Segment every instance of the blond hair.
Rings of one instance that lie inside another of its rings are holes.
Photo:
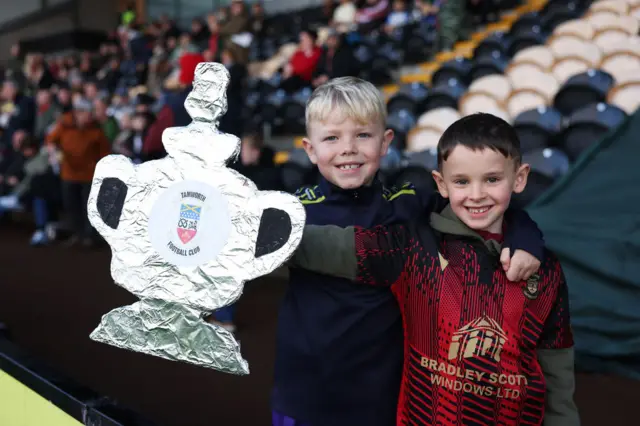
[[[379,90],[371,83],[355,77],[339,77],[331,80],[315,89],[307,103],[305,115],[307,131],[308,132],[310,123],[315,121],[324,122],[331,114],[338,113],[345,119],[351,119],[361,124],[373,122],[378,122],[385,126],[387,117],[386,106]]]

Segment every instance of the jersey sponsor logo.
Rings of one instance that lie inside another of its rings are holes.
[[[452,337],[448,355],[449,360],[469,358],[477,356],[488,357],[492,358],[495,362],[500,362],[500,354],[507,339],[506,335],[497,322],[490,318],[485,316],[477,319],[460,328]]]
[[[499,363],[501,359],[501,352],[508,339],[505,332],[496,321],[487,316],[482,316],[470,322],[452,334],[446,361],[433,359],[426,357],[421,357],[421,366],[431,372],[430,380],[433,385],[443,387],[456,392],[471,393],[488,397],[515,399],[520,398],[520,388],[529,384],[525,375],[499,373],[466,367],[461,361],[477,358],[482,358],[491,363]]]

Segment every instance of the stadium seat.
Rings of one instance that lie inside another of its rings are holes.
[[[418,120],[418,126],[432,126],[442,132],[448,128],[452,124],[462,117],[456,109],[443,107],[445,108],[439,108],[433,109],[421,115]]]
[[[501,102],[492,93],[478,90],[468,91],[460,98],[459,105],[459,110],[462,115],[465,116],[480,112],[501,108]]]
[[[523,154],[523,162],[529,164],[533,170],[551,179],[556,179],[566,174],[571,166],[569,159],[563,151],[555,148],[543,148],[541,149],[534,150]]]
[[[541,71],[535,66],[527,64],[518,64],[517,68],[512,68],[507,70],[507,74],[511,83],[514,92],[521,89],[527,89],[535,91],[544,96],[547,104],[551,103],[560,86],[556,79],[552,74]]]
[[[547,46],[540,45],[538,46],[533,46],[522,50],[517,53],[512,60],[512,64],[523,63],[527,63],[535,65],[543,71],[551,70],[555,60],[553,53]]]
[[[441,129],[433,125],[425,125],[419,126],[412,128],[407,136],[406,147],[406,152],[411,153],[418,152],[436,147],[443,132]]]
[[[582,13],[583,9],[579,2],[571,2],[549,1],[540,12],[542,19],[541,23],[543,30],[549,32],[563,23],[577,18]]]
[[[392,79],[391,71],[394,67],[392,60],[387,56],[383,54],[375,54],[369,66],[362,71],[362,78],[376,85],[383,85],[389,83]]]
[[[504,32],[494,32],[479,43],[474,50],[473,57],[478,58],[485,56],[492,56],[493,52],[497,50],[504,56],[507,56],[511,42],[511,38]]]
[[[304,185],[311,183],[311,177],[313,166],[306,153],[303,149],[294,149],[289,154],[288,161],[279,167],[282,182],[285,192],[294,193],[299,188]]]
[[[572,56],[558,59],[554,64],[552,68],[551,73],[560,84],[563,84],[569,80],[573,76],[586,72],[591,68],[592,64],[584,58],[576,55],[577,56]]]
[[[458,101],[468,88],[456,78],[452,78],[447,81],[442,82],[432,88],[431,92],[426,101],[425,111],[429,111],[433,109],[445,107],[458,109]]]
[[[498,50],[492,52],[491,56],[483,56],[474,60],[469,75],[469,81],[472,82],[478,79],[490,75],[499,74],[503,74],[508,64],[508,59],[501,54]]]
[[[407,136],[410,131],[416,124],[417,120],[415,114],[407,110],[401,109],[388,116],[387,121],[387,127],[393,130],[395,134],[391,145],[403,151],[406,145]]]
[[[523,209],[528,206],[548,190],[554,184],[554,179],[544,174],[532,169],[529,174],[527,181],[527,184],[523,192],[512,195],[510,207],[517,208]]]
[[[630,82],[618,85],[610,91],[607,97],[607,102],[625,111],[629,115],[633,114],[640,106],[640,81],[635,82]],[[636,74],[637,78],[640,79],[640,75]]]
[[[606,133],[617,127],[624,121],[627,116],[623,110],[617,107],[603,103],[598,103],[586,106],[576,111],[569,117],[567,125],[563,131],[561,137],[561,147],[567,154],[570,159],[574,161],[588,148],[603,137]]]
[[[416,82],[402,85],[399,89],[387,102],[387,110],[390,115],[398,111],[404,109],[416,115],[421,114],[425,109],[425,105],[429,92],[427,86],[422,83]]]
[[[640,71],[640,54],[624,51],[622,52],[617,52],[606,55],[602,60],[599,68],[609,73],[617,80],[619,75],[631,71],[631,70]]]
[[[432,76],[431,82],[433,86],[437,86],[443,83],[447,82],[451,79],[456,79],[464,84],[468,84],[472,66],[472,62],[468,59],[461,57],[445,62],[438,70],[436,70]]]
[[[562,115],[557,109],[546,107],[540,107],[523,112],[516,117],[513,125],[519,137],[521,150],[524,154],[535,150],[549,147],[553,145],[562,129]]]
[[[519,51],[527,48],[532,46],[544,44],[547,37],[546,33],[539,27],[535,27],[528,30],[519,32],[511,41],[508,52],[508,56],[514,57]]]
[[[482,92],[489,93],[500,103],[504,103],[512,91],[511,84],[508,78],[504,75],[494,74],[475,79],[469,87],[468,91],[471,92],[477,91]]]
[[[526,31],[536,26],[540,27],[542,24],[542,16],[537,12],[531,12],[523,15],[518,18],[512,25],[510,29],[508,35],[512,38],[517,34],[521,32]]]
[[[547,105],[548,101],[544,93],[534,88],[521,88],[513,91],[505,103],[506,109],[511,117],[516,117],[522,113],[531,109],[543,107]]]
[[[395,184],[399,186],[410,181],[419,191],[431,191],[435,190],[436,186],[430,171],[437,169],[437,152],[434,148],[420,152],[407,154],[407,166],[400,171],[396,177]]]
[[[567,35],[579,38],[585,41],[592,40],[595,35],[595,29],[591,23],[583,19],[572,19],[574,20],[567,21],[557,26],[553,31],[553,36]]]
[[[411,153],[407,156],[407,166],[416,166],[421,167],[429,171],[436,170],[437,168],[437,150],[435,147],[430,149],[424,150],[419,152]]]
[[[575,111],[588,104],[605,102],[607,94],[614,83],[613,76],[603,71],[590,69],[587,71],[569,78],[556,94],[553,103],[554,107],[564,115],[569,116]]]
[[[390,146],[386,155],[381,159],[380,166],[380,171],[379,176],[385,185],[392,185],[394,182],[394,178],[402,166],[403,160],[403,156],[401,151],[392,146]]]
[[[304,88],[286,99],[281,108],[281,117],[283,121],[283,129],[290,134],[300,134],[304,133],[306,129],[305,124],[305,113],[306,103],[312,93],[312,88]]]

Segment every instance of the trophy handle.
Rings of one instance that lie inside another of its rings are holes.
[[[306,218],[306,214],[303,206],[296,197],[282,192],[274,191],[260,191],[256,199],[262,212],[260,225],[255,248],[254,266],[252,270],[256,272],[256,277],[270,273],[289,259],[297,248],[302,238]]]

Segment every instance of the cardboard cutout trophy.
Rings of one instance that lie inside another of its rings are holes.
[[[286,261],[293,253],[301,239],[305,218],[304,209],[294,196],[278,192],[257,190],[254,183],[225,165],[237,157],[241,144],[236,137],[222,133],[217,128],[218,121],[227,109],[226,96],[229,74],[221,64],[201,62],[196,69],[193,88],[184,104],[193,121],[187,127],[176,127],[165,130],[162,141],[169,156],[135,166],[125,156],[111,155],[101,160],[96,168],[88,204],[89,220],[112,248],[111,274],[115,282],[140,298],[137,303],[116,309],[106,314],[91,335],[93,340],[171,360],[182,361],[235,374],[248,374],[249,369],[232,334],[220,327],[206,323],[203,318],[213,311],[236,301],[241,294],[245,282],[271,272]]]

